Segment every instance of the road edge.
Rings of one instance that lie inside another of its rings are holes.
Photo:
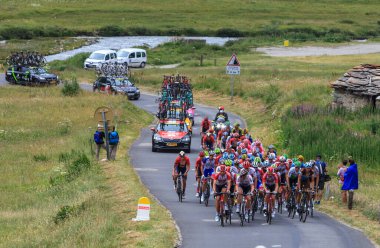
[[[177,223],[169,209],[163,205],[161,201],[152,193],[151,192],[149,188],[143,183],[139,174],[135,169],[135,167],[131,158],[131,150],[130,148],[127,152],[128,155],[130,160],[130,164],[132,165],[134,171],[138,178],[140,183],[144,186],[151,197],[161,206],[165,209],[169,215],[177,231],[177,237],[175,241],[174,240],[174,245],[173,247],[177,248],[181,246],[182,244],[183,239],[181,231]],[[140,129],[139,135],[134,141],[131,147],[132,148],[137,141],[141,138],[142,130],[152,125],[157,121],[156,116],[153,121],[147,126]],[[154,115],[139,107],[135,105],[138,108],[154,116]],[[143,92],[141,93],[145,94],[147,93]]]

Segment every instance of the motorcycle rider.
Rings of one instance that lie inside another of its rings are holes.
[[[228,121],[229,120],[228,117],[227,113],[224,112],[224,108],[225,107],[221,106],[218,108],[218,112],[215,117],[214,120],[216,122],[218,118],[222,117],[222,119],[223,117],[225,121]]]

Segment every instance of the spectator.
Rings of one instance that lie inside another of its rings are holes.
[[[340,163],[338,166],[338,170],[337,174],[340,186],[341,185],[343,185],[344,179],[344,175],[347,169],[347,165],[348,161],[347,160],[343,160],[341,165]],[[347,202],[347,191],[343,190],[341,190],[341,195],[342,201],[345,205]]]
[[[319,178],[318,185],[317,184],[318,189],[315,202],[316,204],[320,204],[320,200],[321,200],[324,188],[325,182],[325,178],[327,170],[327,168],[326,170],[327,165],[324,161],[320,160],[322,159],[322,156],[318,154],[316,157],[315,165],[318,169],[319,174]]]
[[[112,130],[109,134],[109,140],[110,158],[111,160],[115,160],[116,156],[116,153],[119,142],[119,137],[118,133],[115,129],[115,127],[114,126]]]
[[[98,124],[98,128],[95,132],[94,135],[94,141],[96,144],[96,159],[99,160],[99,156],[100,150],[101,148],[106,149],[105,143],[104,142],[105,134],[102,129],[103,129],[102,125]]]
[[[349,166],[344,174],[344,180],[342,188],[342,190],[349,191],[348,194],[348,209],[352,209],[354,190],[358,190],[358,172],[357,165],[353,159],[352,157],[349,157],[348,161],[351,165]]]

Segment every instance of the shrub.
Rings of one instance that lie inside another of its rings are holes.
[[[104,26],[99,29],[98,30],[98,34],[101,36],[120,36],[125,34],[125,32],[120,26],[114,25],[107,25],[109,26]]]
[[[246,34],[243,32],[236,29],[228,28],[221,28],[216,31],[216,36],[223,37],[244,37]]]
[[[80,92],[81,90],[79,84],[77,82],[76,78],[74,78],[70,80],[72,81],[66,81],[65,80],[64,85],[61,91],[64,96],[72,96],[70,97],[77,96]]]
[[[86,208],[84,203],[82,203],[82,204],[74,206],[72,206],[66,205],[60,208],[53,220],[55,224],[58,224],[64,221],[73,216],[77,216],[78,215],[83,211],[86,209],[84,208]]]
[[[37,162],[44,162],[48,161],[48,157],[46,155],[42,154],[38,154],[33,156],[33,160]]]
[[[91,167],[91,163],[88,157],[83,153],[79,155],[79,157],[67,166],[67,172],[66,177],[67,181],[71,181],[76,178],[85,170],[90,168]]]

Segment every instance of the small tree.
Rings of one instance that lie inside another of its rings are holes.
[[[69,81],[65,81],[63,87],[61,91],[64,96],[75,96],[79,94],[81,90],[76,78],[73,78]]]

